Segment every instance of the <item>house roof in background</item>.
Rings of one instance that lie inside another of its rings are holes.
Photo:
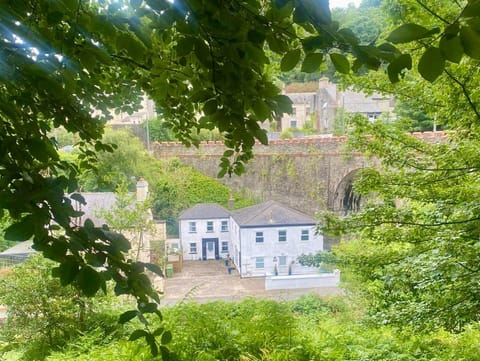
[[[285,85],[284,90],[287,93],[300,93],[317,92],[319,85],[318,81],[315,81],[311,82],[300,82],[292,83]]]
[[[115,206],[116,200],[115,193],[111,192],[91,192],[83,193],[84,192],[80,193],[84,198],[86,202],[86,205],[81,204],[74,200],[72,200],[72,204],[75,209],[85,212],[83,216],[79,217],[79,222],[82,226],[86,219],[91,219],[95,225],[95,226],[99,227],[106,223],[106,220],[98,215],[98,212],[102,210],[110,210]]]
[[[19,243],[7,249],[0,253],[0,256],[14,256],[31,254],[37,252],[32,248],[33,244],[33,241],[29,240],[27,241],[19,242]]]
[[[201,203],[203,204],[198,204],[182,212],[179,217],[180,220],[193,219],[202,219],[223,218],[228,218],[231,213],[225,208],[217,204],[213,203]]]
[[[248,207],[232,212],[233,219],[242,227],[285,225],[314,225],[316,222],[314,218],[306,214],[292,208],[286,206],[274,201],[268,201],[257,205]]]

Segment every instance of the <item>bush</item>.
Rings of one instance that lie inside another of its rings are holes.
[[[93,298],[82,296],[78,290],[71,286],[61,286],[60,281],[52,276],[52,271],[55,263],[44,258],[40,255],[33,255],[25,263],[13,268],[0,279],[0,303],[7,307],[7,317],[0,334],[3,340],[8,344],[4,346],[3,351],[21,347],[24,353],[23,357],[30,360],[37,359],[42,359],[54,348],[62,346],[85,330],[100,327],[106,332],[110,332],[116,328],[116,316],[102,312],[106,305],[110,305],[113,296],[99,295]]]

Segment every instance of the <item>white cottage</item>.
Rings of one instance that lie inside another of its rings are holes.
[[[179,232],[183,253],[184,260],[203,260],[224,258],[229,254],[230,246],[230,212],[219,204],[207,203],[205,204],[199,204],[182,212],[179,217]]]
[[[187,210],[180,215],[180,237],[185,260],[208,259],[216,259],[230,255],[241,277],[258,277],[275,274],[286,275],[290,273],[303,274],[317,272],[315,268],[301,266],[296,260],[300,255],[319,252],[323,250],[323,236],[315,234],[315,219],[299,211],[273,201],[269,201],[264,203],[231,212],[216,204],[199,204]]]

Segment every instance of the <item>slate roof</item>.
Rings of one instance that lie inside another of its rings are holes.
[[[182,212],[179,217],[180,220],[193,219],[206,219],[225,218],[229,218],[230,214],[231,214],[228,210],[221,206],[217,204],[211,203],[204,203],[202,204],[198,204]]]
[[[27,255],[37,252],[32,248],[33,244],[33,241],[29,240],[28,241],[24,241],[17,244],[7,249],[0,253],[0,257],[11,256]]]
[[[95,225],[95,226],[99,227],[106,223],[105,219],[98,216],[98,212],[102,210],[111,210],[114,206],[116,202],[115,193],[111,192],[84,192],[80,193],[84,198],[87,204],[83,205],[72,199],[72,204],[75,209],[83,211],[84,215],[76,219],[78,223],[82,225],[86,219],[91,219]]]
[[[248,207],[232,212],[233,219],[242,227],[268,226],[277,225],[312,225],[316,224],[316,220],[312,217],[299,211],[274,201],[268,201],[258,205]]]

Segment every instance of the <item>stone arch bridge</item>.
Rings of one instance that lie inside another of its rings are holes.
[[[276,200],[312,215],[317,211],[330,210],[341,212],[355,211],[359,206],[360,201],[352,191],[352,183],[357,171],[369,165],[374,165],[376,160],[369,158],[362,154],[346,152],[346,136],[332,137],[318,136],[320,137],[271,140],[268,146],[256,144],[254,148],[255,158],[246,165],[246,173],[240,176],[224,177],[220,181],[234,190],[248,196],[252,196],[261,200]],[[158,158],[176,158],[215,179],[219,169],[220,159],[225,149],[223,143],[219,141],[202,142],[198,149],[193,147],[188,148],[178,142],[166,142],[153,144],[153,153]],[[443,132],[412,133],[428,141],[437,142],[445,136]]]

